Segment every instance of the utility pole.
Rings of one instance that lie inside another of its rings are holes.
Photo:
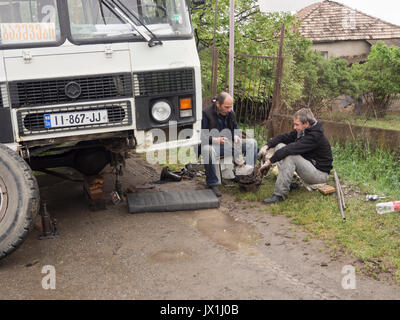
[[[234,18],[235,0],[230,0],[230,21],[229,42],[229,93],[233,98],[234,96],[234,55],[235,51],[234,42]]]
[[[213,44],[212,47],[212,66],[211,83],[211,87],[210,85],[211,91],[211,97],[212,97],[216,96],[217,92],[216,93],[217,89],[218,69],[218,53],[216,49],[216,33],[217,27],[218,7],[218,0],[214,0],[217,2],[215,4],[214,21]]]

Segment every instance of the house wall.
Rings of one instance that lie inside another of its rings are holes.
[[[328,52],[327,58],[334,57],[351,57],[355,56],[368,55],[370,51],[370,45],[365,41],[361,40],[359,41],[340,41],[329,43],[317,43],[313,44],[313,48],[317,51],[322,52]]]

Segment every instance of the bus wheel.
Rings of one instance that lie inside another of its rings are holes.
[[[15,250],[25,239],[32,226],[39,209],[40,202],[39,189],[36,179],[27,163],[16,153],[4,145],[0,144],[0,259],[6,256]]]

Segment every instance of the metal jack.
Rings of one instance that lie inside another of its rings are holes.
[[[47,203],[43,201],[43,208],[41,212],[42,229],[42,233],[39,237],[40,240],[51,239],[52,239],[59,234],[57,230],[57,223],[56,219],[52,219],[50,215],[47,210]]]
[[[122,165],[115,167],[115,175],[116,179],[115,184],[115,192],[114,190],[111,194],[111,199],[114,205],[118,205],[122,200],[122,196],[123,194],[122,189],[122,185],[120,181],[120,176],[123,176]]]

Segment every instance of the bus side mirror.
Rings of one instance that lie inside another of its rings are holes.
[[[192,0],[192,1],[193,6],[197,7],[196,6],[204,5],[206,4],[206,0]]]

